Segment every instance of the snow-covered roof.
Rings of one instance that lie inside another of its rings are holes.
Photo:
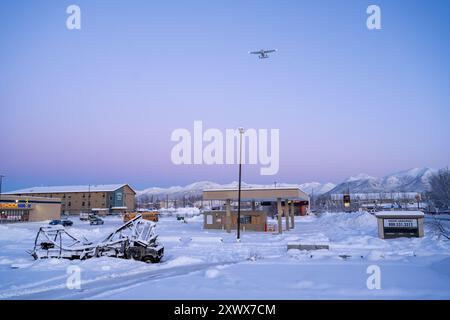
[[[285,187],[281,188],[241,188],[241,201],[276,201],[277,199],[290,200],[304,200],[309,201],[309,196],[298,187]],[[229,199],[234,200],[238,199],[238,189],[224,188],[226,189],[207,189],[203,190],[203,200],[225,200]]]
[[[127,185],[128,184],[104,184],[102,185],[85,185],[63,186],[47,186],[35,187],[6,192],[3,194],[35,194],[56,193],[63,193],[86,192],[112,192],[117,190]]]
[[[420,211],[380,211],[375,214],[375,216],[380,217],[390,217],[395,216],[416,217],[424,217],[424,213]]]

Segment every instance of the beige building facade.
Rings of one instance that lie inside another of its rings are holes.
[[[55,198],[60,199],[61,205],[61,213],[72,215],[84,212],[101,212],[107,214],[122,214],[135,210],[135,198],[136,192],[127,184],[114,184],[110,185],[97,185],[75,186],[36,187],[13,191],[5,194],[24,196],[44,197],[50,199]]]
[[[2,194],[0,198],[0,223],[9,223],[41,221],[47,220],[60,219],[61,215],[61,199],[57,198],[50,198],[31,196],[33,197],[25,196],[19,196]]]
[[[242,210],[241,213],[241,227],[242,231],[267,231],[267,214],[262,211],[246,211]],[[204,214],[204,229],[218,229],[227,230],[227,211],[212,210]],[[237,212],[233,211],[230,216],[231,220],[231,224],[230,228],[233,230],[237,230]]]

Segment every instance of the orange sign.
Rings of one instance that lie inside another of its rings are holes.
[[[31,204],[17,203],[0,203],[0,209],[22,209],[31,208]]]
[[[18,204],[16,203],[0,203],[0,209],[16,209],[18,208]]]

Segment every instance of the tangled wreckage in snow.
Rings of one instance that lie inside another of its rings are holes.
[[[143,220],[141,214],[137,216],[120,227],[113,232],[101,242],[94,244],[85,238],[78,238],[71,234],[62,226],[44,226],[40,228],[35,240],[34,249],[29,252],[35,259],[52,258],[81,259],[88,259],[94,257],[106,256],[137,260],[155,263],[160,261],[164,253],[164,248],[157,240],[158,236],[155,231],[155,223],[151,221]]]

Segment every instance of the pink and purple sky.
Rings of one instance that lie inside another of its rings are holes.
[[[0,2],[0,173],[5,175],[3,191],[38,185],[129,183],[138,189],[153,186],[183,185],[200,180],[223,182],[237,180],[237,166],[175,166],[170,160],[171,132],[177,128],[193,129],[193,120],[202,120],[205,128],[280,128],[280,172],[275,176],[259,176],[259,166],[245,166],[243,180],[252,183],[327,181],[338,182],[349,176],[362,172],[378,176],[413,167],[443,167],[449,165],[450,73],[450,36],[450,1],[250,1],[201,0],[179,1],[127,1],[123,0],[23,1]],[[379,4],[382,14],[382,30],[369,31],[366,27],[366,9],[369,4]],[[66,28],[66,7],[71,4],[79,4],[82,14],[82,29],[70,31]],[[278,48],[278,52],[265,61],[249,55],[247,51],[261,48]]]

